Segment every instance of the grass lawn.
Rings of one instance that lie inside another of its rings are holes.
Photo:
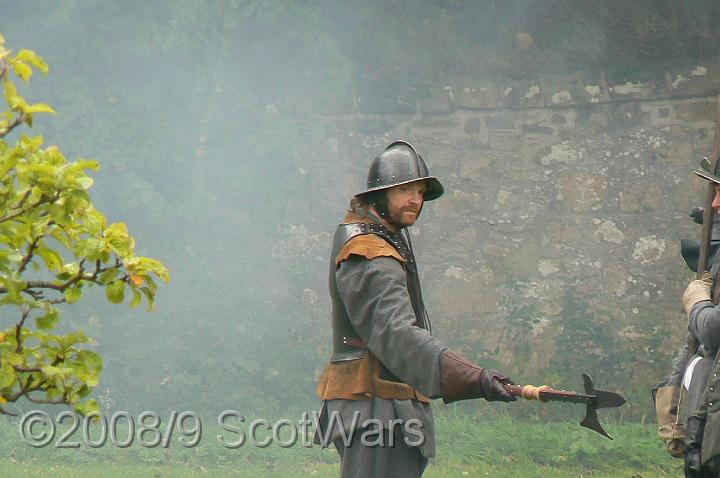
[[[429,478],[470,477],[533,477],[556,478],[574,477],[641,478],[682,476],[681,461],[670,458],[657,438],[654,425],[630,424],[608,426],[615,439],[611,441],[573,423],[551,423],[523,422],[502,417],[482,421],[460,416],[441,416],[437,418],[438,459],[430,464],[424,476]],[[0,419],[0,449],[6,458],[0,462],[0,477],[151,477],[337,477],[339,472],[338,457],[334,450],[296,446],[284,449],[274,445],[267,448],[259,448],[247,445],[236,449],[226,449],[217,442],[216,433],[209,429],[196,448],[182,448],[174,443],[167,448],[145,448],[137,444],[122,449],[109,443],[99,448],[90,448],[84,445],[82,432],[78,430],[71,438],[82,443],[80,448],[58,449],[51,445],[43,448],[33,448],[21,440],[16,423]]]

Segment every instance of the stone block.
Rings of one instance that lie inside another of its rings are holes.
[[[718,105],[716,101],[701,100],[703,101],[694,101],[677,104],[674,106],[676,118],[682,121],[693,122],[706,121],[710,121],[714,122],[717,118],[718,110]]]
[[[657,237],[655,234],[638,238],[634,246],[634,250],[631,257],[642,264],[654,264],[662,261],[667,249],[667,243],[665,239]]]
[[[454,103],[450,95],[451,87],[446,87],[444,88],[431,88],[427,98],[421,99],[418,102],[420,112],[424,114],[444,114],[452,112],[454,109]]]
[[[621,212],[625,213],[642,212],[642,204],[639,196],[631,191],[622,191],[619,195],[619,205]]]
[[[638,70],[634,69],[630,70],[621,70],[608,72],[605,78],[605,84],[612,100],[644,99],[657,98],[666,98],[670,96],[670,91],[665,72],[659,69]]]
[[[644,121],[645,117],[638,103],[631,103],[617,103],[611,104],[608,110],[609,117],[607,126],[609,130],[614,130],[618,129],[627,130],[641,125]]]
[[[577,149],[572,147],[567,144],[552,145],[550,153],[540,159],[540,163],[544,166],[548,166],[554,163],[572,163],[580,161],[587,157],[587,153],[583,148]]]
[[[680,166],[684,166],[696,164],[698,162],[693,160],[693,149],[692,144],[680,141],[675,141],[671,142],[665,142],[661,143],[654,148],[654,152],[656,157],[666,164],[671,164]]]
[[[486,120],[487,128],[491,130],[515,130],[516,118],[517,115],[509,113],[498,113],[489,115]]]
[[[508,106],[525,108],[540,107],[545,106],[545,98],[539,81],[524,81],[522,82],[517,81],[513,82],[508,82],[510,86],[505,91],[513,90],[504,98]]]
[[[649,184],[645,189],[641,199],[643,207],[652,210],[661,210],[667,199],[661,188],[655,184]]]
[[[601,79],[593,75],[578,73],[570,75],[553,75],[545,77],[542,82],[542,88],[545,98],[545,103],[549,106],[565,106],[604,102],[611,99],[606,95],[606,91],[601,85]]]
[[[495,312],[498,306],[497,297],[492,294],[477,294],[478,288],[475,282],[467,281],[453,277],[444,277],[444,280],[440,281],[437,286],[432,288],[433,292],[428,294],[428,303],[432,303],[434,308],[438,310],[448,311],[448,316],[465,317],[474,317],[480,314],[490,314]]]
[[[607,198],[608,194],[608,186],[606,177],[601,175],[581,172],[569,172],[560,174],[557,183],[557,193],[556,197],[557,205],[561,210],[578,213],[582,213],[597,209]]]
[[[555,133],[554,129],[549,127],[539,126],[523,125],[521,129],[523,133],[526,133],[536,135],[547,135],[551,136]]]
[[[522,137],[522,135],[518,134],[494,132],[490,132],[488,135],[489,148],[500,151],[515,151],[521,149],[524,143]]]
[[[631,81],[625,81],[627,82],[610,85],[609,84],[608,89],[613,100],[642,99],[654,98],[657,97],[657,86],[653,83],[643,82],[639,81],[635,82]]]
[[[671,96],[676,97],[701,96],[715,96],[720,94],[720,65],[716,64],[704,64],[702,65],[695,65],[672,69],[667,73],[668,81],[671,86]]]
[[[375,80],[366,80],[358,83],[356,100],[358,111],[365,114],[385,114],[416,113],[416,98],[414,97],[415,91],[411,88],[398,82]]]
[[[318,99],[313,104],[313,109],[323,114],[344,114],[356,112],[356,104],[352,95],[348,92],[347,94],[339,95],[320,95]]]
[[[606,90],[600,82],[590,82],[584,85],[584,99],[589,103],[596,104],[594,103],[606,102],[611,100]]]
[[[641,110],[644,114],[645,119],[645,123],[653,126],[657,128],[662,128],[677,122],[675,115],[675,108],[673,102],[669,101],[661,101],[659,102],[648,102],[641,105]]]
[[[441,131],[445,134],[454,129],[460,124],[460,120],[453,117],[441,116],[428,116],[430,117],[425,117],[412,122],[413,127],[421,129]]]
[[[448,191],[446,186],[446,191],[441,201],[435,201],[432,208],[433,214],[440,218],[458,218],[465,210],[465,201],[463,201],[462,196],[453,192],[455,191]]]
[[[453,88],[453,94],[455,105],[460,108],[473,109],[490,109],[498,107],[499,103],[499,98],[501,94],[496,86],[492,85],[466,85],[460,84]]]
[[[577,114],[576,121],[577,126],[583,128],[603,130],[607,129],[610,119],[610,113],[611,105],[607,104],[604,104],[593,107],[583,108],[576,110]]]
[[[487,168],[495,162],[496,158],[488,155],[472,155],[462,159],[460,166],[460,173],[462,177],[475,181],[479,181],[483,180],[485,175],[489,169]]]
[[[380,136],[393,130],[394,126],[392,123],[384,120],[377,120],[365,119],[363,118],[350,122],[350,126],[353,131],[368,136]]]
[[[551,123],[554,125],[564,125],[568,123],[566,116],[562,113],[558,112],[553,114],[551,118]]]
[[[470,135],[474,135],[478,134],[482,126],[482,120],[479,118],[470,118],[466,120],[463,128],[465,133]]]

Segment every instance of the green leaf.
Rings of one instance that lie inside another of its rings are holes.
[[[4,361],[0,367],[0,388],[6,388],[10,386],[15,382],[16,378],[16,373],[12,366],[8,362]]]
[[[83,398],[90,394],[91,390],[87,385],[84,385],[78,389],[77,392],[78,397]]]
[[[109,301],[116,304],[120,303],[124,300],[125,286],[125,281],[118,280],[111,283],[106,286],[106,295]]]
[[[86,401],[79,403],[75,405],[75,411],[84,416],[92,412],[100,412],[100,407],[95,399],[91,399]]]
[[[130,306],[134,308],[139,306],[141,302],[142,298],[142,295],[137,289],[133,288],[132,289],[133,298],[130,304]]]
[[[90,350],[83,350],[79,352],[79,356],[84,360],[89,369],[93,370],[99,373],[103,368],[103,361],[101,356],[97,352]]]
[[[128,232],[127,227],[125,223],[114,223],[106,228],[105,233],[105,237],[128,237]]]
[[[36,324],[39,329],[47,330],[55,328],[59,320],[59,312],[55,309],[51,309],[43,316],[36,319]]]
[[[113,251],[123,258],[131,255],[134,245],[134,240],[128,235],[127,226],[123,223],[114,223],[106,228],[103,235]]]
[[[101,283],[103,284],[107,284],[114,280],[120,272],[118,268],[112,268],[100,274],[98,278]]]
[[[74,162],[70,165],[68,169],[73,173],[83,171],[87,169],[91,169],[98,172],[100,167],[98,162],[94,160],[79,160]]]
[[[14,84],[10,81],[6,79],[3,84],[4,92],[5,97],[7,98],[8,104],[10,104],[12,99],[13,98],[17,96],[17,89]]]
[[[140,290],[146,298],[148,305],[148,311],[153,311],[154,309],[154,295],[155,297],[154,291],[151,290],[147,287],[141,287]]]
[[[17,90],[15,86],[11,81],[6,79],[4,82],[4,93],[8,104],[13,111],[21,111],[27,107],[27,103],[24,98],[18,95]]]
[[[13,71],[26,83],[28,83],[30,78],[32,75],[32,69],[28,65],[21,61],[15,60],[17,61],[12,61]]]
[[[80,287],[72,287],[65,290],[64,296],[68,304],[72,304],[80,299],[82,295],[82,291]]]
[[[23,362],[23,357],[21,354],[12,352],[4,355],[3,359],[7,361],[9,364],[14,366],[17,365],[21,365]]]
[[[44,247],[39,247],[36,251],[38,255],[42,258],[46,265],[49,271],[60,271],[64,262],[62,257],[59,253],[52,249]]]
[[[47,64],[44,59],[31,50],[21,49],[16,56],[17,59],[25,61],[31,64],[40,70],[44,75],[48,75],[49,68]]]
[[[62,374],[62,369],[59,368],[54,366],[49,365],[45,365],[41,367],[41,368],[43,375],[49,378],[51,378]]]
[[[154,259],[143,257],[138,257],[137,265],[138,269],[149,271],[155,273],[159,277],[166,283],[170,280],[170,276],[167,270],[163,264],[159,261]]]
[[[56,111],[50,106],[44,103],[37,103],[29,106],[25,109],[25,113],[30,113],[28,114],[37,113],[45,113],[56,114]]]
[[[85,176],[79,178],[78,179],[77,177],[76,182],[85,190],[89,189],[93,184],[94,182],[92,178]]]

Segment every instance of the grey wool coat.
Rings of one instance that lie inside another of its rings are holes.
[[[380,257],[369,259],[354,255],[339,264],[334,275],[339,293],[354,327],[369,349],[393,374],[428,397],[435,398],[441,397],[440,356],[447,347],[432,336],[429,332],[414,325],[416,319],[409,295],[405,270],[399,261],[390,257]],[[421,423],[424,440],[420,448],[422,455],[428,458],[434,457],[436,452],[434,422],[431,406],[415,400],[400,400],[375,397],[371,400],[327,400],[323,405],[325,409],[323,415],[340,417],[345,434],[352,431],[348,429],[353,420],[360,423],[371,417],[387,423],[394,419],[406,421],[414,419]],[[332,441],[340,439],[342,434],[337,422],[331,423],[326,420],[320,426]],[[408,436],[411,441],[417,438]]]
[[[712,460],[716,462],[720,460],[720,354],[717,353],[720,348],[720,305],[716,305],[720,288],[720,253],[716,258],[711,269],[711,275],[713,279],[713,301],[703,301],[696,304],[691,308],[688,327],[691,334],[698,340],[700,344],[716,356],[704,391],[699,401],[698,409],[693,414],[702,417],[706,420],[701,455],[702,462],[706,464]]]

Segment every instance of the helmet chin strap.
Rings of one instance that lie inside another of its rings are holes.
[[[371,203],[370,208],[369,208],[365,210],[367,215],[378,222],[378,223],[382,223],[383,221],[380,214]]]

